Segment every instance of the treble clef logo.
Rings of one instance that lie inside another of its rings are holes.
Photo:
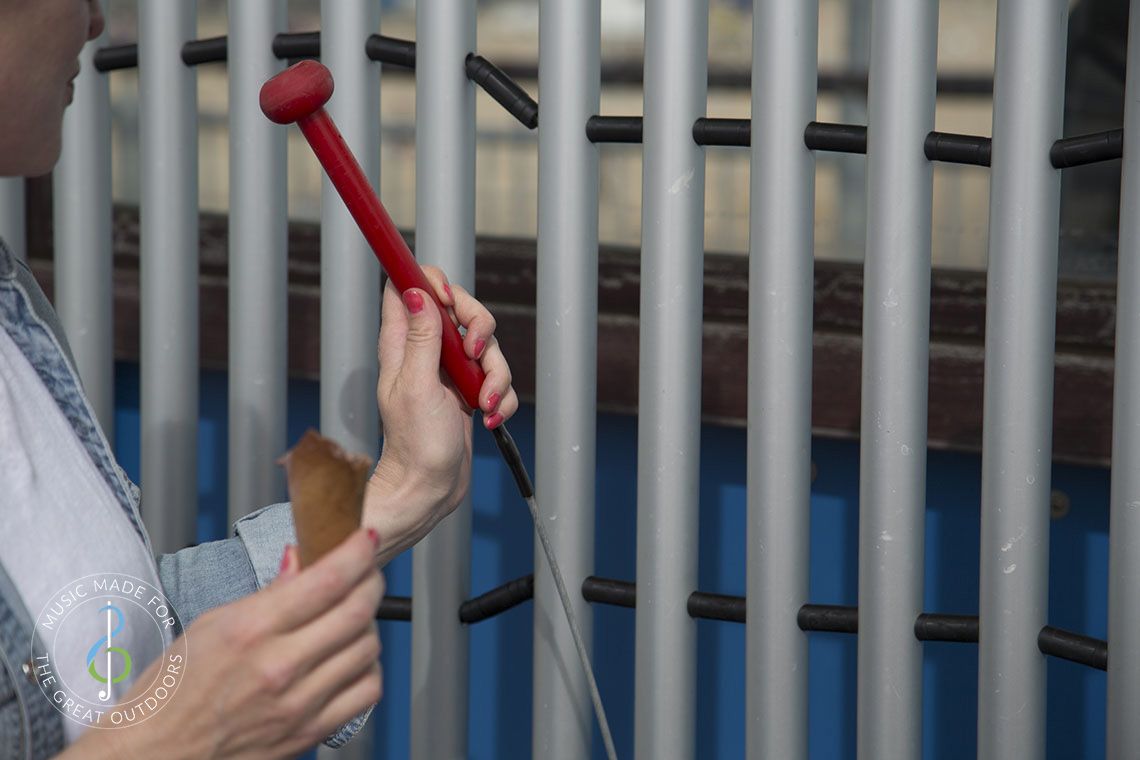
[[[94,680],[107,685],[106,689],[100,690],[98,695],[101,702],[108,702],[111,698],[113,685],[121,682],[129,676],[132,666],[131,656],[124,648],[111,646],[113,636],[118,635],[123,629],[125,625],[125,618],[121,610],[109,603],[97,611],[106,613],[106,635],[97,640],[88,651],[86,659],[89,674]],[[96,668],[95,661],[100,649],[106,646],[106,676],[100,675]],[[123,659],[123,672],[117,676],[112,677],[112,653],[118,653]],[[112,631],[112,611],[118,619],[117,624]]]

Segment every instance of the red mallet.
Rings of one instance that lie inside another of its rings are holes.
[[[486,377],[480,365],[466,355],[459,332],[383,206],[333,121],[323,107],[333,93],[334,85],[331,74],[325,66],[313,60],[303,60],[265,82],[260,93],[260,108],[271,121],[285,125],[296,122],[394,285],[401,293],[410,288],[419,288],[431,296],[440,310],[443,326],[441,364],[471,409],[479,409],[479,392]]]

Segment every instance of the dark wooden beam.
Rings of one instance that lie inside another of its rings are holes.
[[[1106,465],[1110,457],[1115,288],[1112,282],[1061,282],[1058,295],[1054,422],[1054,458],[1065,462]],[[931,448],[978,451],[981,443],[985,307],[985,272],[937,271],[932,276],[929,431]],[[862,294],[862,272],[859,264],[818,261],[815,268],[815,324],[813,378],[813,429],[822,436],[858,437],[859,430]],[[743,426],[746,418],[747,260],[741,255],[707,254],[705,261],[702,393],[703,415],[708,422]],[[639,250],[603,245],[599,253],[598,400],[603,411],[637,412]],[[477,243],[476,292],[498,317],[500,339],[514,369],[516,386],[524,399],[534,399],[534,345],[535,241],[480,237]],[[292,223],[289,235],[289,365],[292,376],[315,379],[319,372],[319,229],[315,224]],[[224,370],[227,363],[228,290],[226,217],[203,213],[201,227],[201,360],[204,367]],[[138,359],[138,226],[136,209],[115,209],[115,351],[118,359],[133,361]],[[40,230],[32,247],[32,267],[50,295],[52,262],[45,256],[51,245]]]

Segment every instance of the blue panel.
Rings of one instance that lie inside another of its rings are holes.
[[[470,758],[480,759],[529,757],[531,729],[532,605],[528,604],[471,628]],[[1104,638],[1107,624],[1107,527],[1108,473],[1100,469],[1057,466],[1053,485],[1071,499],[1071,511],[1051,525],[1050,622],[1056,626]],[[925,608],[934,612],[977,613],[980,459],[973,455],[932,452],[928,462]],[[857,602],[858,446],[856,442],[815,439],[812,452],[819,474],[813,485],[810,583],[813,602],[852,605]],[[717,593],[744,594],[745,569],[745,431],[707,426],[703,429],[700,534],[700,588]],[[532,571],[533,543],[528,515],[488,435],[477,432],[474,463],[472,587],[473,595]],[[737,624],[703,621],[698,624],[698,737],[701,758],[737,758],[744,754],[744,627]],[[597,534],[596,574],[634,580],[636,521],[636,420],[604,414],[598,419]],[[969,644],[929,643],[925,646],[924,757],[937,760],[975,755],[977,648]],[[810,752],[813,760],[854,758],[856,646],[852,635],[810,634]],[[1051,658],[1049,665],[1049,758],[1103,756],[1105,674]],[[633,756],[633,611],[599,605],[595,609],[595,655],[599,681],[621,758]],[[200,540],[226,534],[226,387],[223,373],[202,374],[200,442]],[[388,621],[380,626],[384,644],[385,698],[375,713],[378,758],[408,757],[410,626]],[[116,446],[121,463],[134,478],[138,473],[138,368],[123,364],[116,369]],[[315,383],[292,382],[287,435],[292,442],[317,421],[318,395]],[[534,410],[525,406],[510,426],[528,462],[533,459]],[[386,568],[390,594],[410,595],[411,557],[406,553]],[[597,739],[594,757],[604,757]]]
[[[502,757],[529,757],[531,742],[532,605],[528,603],[470,628],[470,640],[469,757],[475,760],[495,760]],[[518,494],[511,476],[502,465],[493,438],[476,424],[472,498],[473,532],[471,592],[474,596],[533,571],[532,528],[528,507]],[[527,407],[509,425],[529,469],[533,473],[534,428],[533,409]]]
[[[858,525],[855,504],[858,492],[858,447],[854,443],[813,440],[813,458],[817,474],[812,493],[810,594],[814,603],[848,605],[856,605],[858,592]],[[854,757],[855,737],[855,710],[856,640],[853,636],[817,633],[809,635],[809,752],[812,759]]]

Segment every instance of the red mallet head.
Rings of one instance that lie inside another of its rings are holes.
[[[288,68],[265,83],[260,91],[260,106],[264,114],[273,122],[287,125],[298,121],[321,109],[330,99],[334,89],[333,79],[328,69],[322,64],[314,60],[304,60]]]

